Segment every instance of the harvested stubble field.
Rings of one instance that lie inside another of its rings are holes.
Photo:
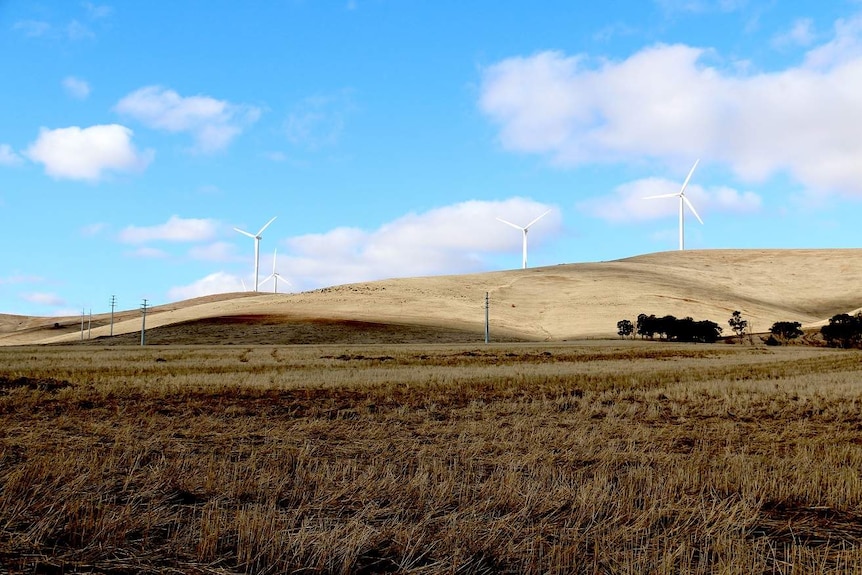
[[[857,351],[604,341],[569,344],[426,345],[422,346],[21,347],[0,349],[0,561],[10,572],[361,573],[862,573],[862,355]]]

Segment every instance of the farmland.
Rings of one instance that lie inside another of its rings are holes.
[[[0,563],[13,572],[127,572],[478,573],[853,573],[862,571],[862,371],[859,352],[797,346],[692,345],[606,340],[572,343],[264,346],[52,346],[3,348],[0,353]]]

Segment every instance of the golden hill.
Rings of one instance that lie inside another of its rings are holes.
[[[608,262],[577,264],[467,275],[396,279],[344,285],[295,294],[223,294],[153,308],[147,317],[147,330],[169,326],[217,325],[227,334],[238,325],[249,322],[271,327],[281,325],[327,326],[334,334],[341,326],[360,331],[369,327],[400,329],[406,340],[425,329],[442,333],[462,333],[480,342],[484,329],[484,292],[490,292],[492,337],[558,340],[616,335],[616,321],[626,318],[634,321],[639,313],[709,319],[728,329],[726,323],[733,310],[740,310],[755,331],[765,331],[776,321],[797,321],[812,327],[838,313],[853,312],[862,306],[862,249],[804,250],[694,250],[657,253]],[[80,318],[26,318],[19,316],[0,316],[0,345],[73,342],[80,340]],[[114,335],[139,332],[141,323],[138,309],[115,315]],[[108,335],[107,314],[93,316],[92,338]],[[196,330],[187,330],[174,343],[194,343]]]

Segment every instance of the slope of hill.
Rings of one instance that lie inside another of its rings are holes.
[[[243,317],[253,324],[265,316],[268,326],[326,324],[330,330],[341,321],[343,326],[385,326],[415,334],[416,328],[427,328],[441,334],[473,334],[480,341],[484,323],[484,295],[490,293],[492,337],[552,340],[615,335],[617,320],[626,318],[634,321],[638,313],[709,319],[725,326],[733,310],[740,310],[755,330],[765,331],[777,320],[797,321],[813,326],[836,314],[862,308],[862,249],[836,250],[696,250],[657,253],[608,262],[563,265],[469,275],[398,279],[344,285],[295,294],[225,294],[153,308],[146,319],[148,329],[204,322],[225,329],[225,322],[213,322],[212,318]],[[80,340],[79,318],[23,318],[3,315],[0,319],[0,345],[72,342]],[[135,309],[115,317],[114,334],[134,333],[140,330],[140,313]],[[94,316],[92,338],[108,335],[107,314]],[[195,343],[187,328],[183,337],[163,339],[177,343]],[[194,332],[203,337],[200,324]]]

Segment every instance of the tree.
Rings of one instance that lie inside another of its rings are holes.
[[[632,335],[634,331],[634,325],[629,319],[624,319],[617,322],[618,334],[621,338],[624,338]]]
[[[836,315],[829,319],[829,324],[821,327],[821,332],[828,345],[849,348],[858,345],[862,337],[862,313],[852,316],[846,313]]]
[[[801,322],[796,322],[781,321],[779,322],[775,322],[770,329],[771,334],[776,337],[785,340],[794,339],[803,335],[804,332],[801,329]]]
[[[636,333],[643,338],[647,336],[652,340],[656,331],[656,319],[655,315],[648,316],[642,312],[637,318]]]
[[[743,319],[740,311],[734,311],[731,317],[728,321],[728,323],[731,328],[741,339],[744,334],[747,328],[748,324],[747,320]]]

